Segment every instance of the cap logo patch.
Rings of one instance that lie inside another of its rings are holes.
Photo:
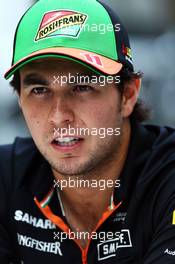
[[[77,38],[79,35],[86,20],[88,16],[85,14],[73,11],[65,10],[60,10],[58,11],[54,11],[44,14],[37,33],[36,36],[35,41],[37,41],[50,37],[61,37],[61,36]]]
[[[88,63],[92,64],[93,65],[99,66],[103,68],[103,64],[99,56],[94,54],[95,55],[93,55],[89,53],[82,53],[79,55],[82,55]]]
[[[128,61],[132,63],[132,56],[131,49],[129,47],[125,47],[125,46],[126,45],[122,44],[122,52],[125,56],[125,57]]]

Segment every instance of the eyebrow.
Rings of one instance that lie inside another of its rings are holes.
[[[24,88],[27,88],[28,86],[37,84],[38,86],[38,84],[41,85],[48,86],[49,84],[50,83],[46,80],[40,75],[33,73],[26,75],[23,81],[23,84]]]

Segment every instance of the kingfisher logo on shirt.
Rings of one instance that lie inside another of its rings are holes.
[[[51,253],[57,255],[63,256],[63,254],[61,248],[61,243],[59,242],[47,242],[38,240],[31,237],[25,236],[27,235],[22,235],[17,233],[17,237],[19,245],[22,246],[29,248],[36,249],[34,250],[42,251],[47,253]]]
[[[123,248],[132,247],[131,239],[130,235],[130,231],[126,229],[124,229],[119,232],[117,232],[115,233],[116,237],[115,239],[109,240],[106,241],[97,245],[98,255],[98,260],[100,261],[111,257],[115,257],[118,248]]]
[[[45,14],[44,15],[40,24],[35,40],[36,41],[50,37],[58,37],[62,36],[71,37],[77,38],[78,37],[87,18],[87,15],[85,14],[73,11],[65,10],[61,10],[57,11],[53,11]]]

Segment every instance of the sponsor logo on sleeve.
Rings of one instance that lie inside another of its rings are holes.
[[[124,229],[119,232],[117,232],[115,233],[116,237],[115,239],[109,240],[106,241],[97,245],[98,256],[98,260],[100,261],[108,258],[115,257],[118,249],[121,248],[125,248],[132,247],[132,244],[130,235],[130,231],[128,229]]]
[[[173,211],[172,224],[173,225],[175,225],[175,211]]]
[[[44,15],[40,24],[38,31],[36,35],[35,41],[37,41],[50,37],[61,37],[61,36],[77,38],[79,35],[88,16],[85,14],[78,12],[67,10],[61,10],[57,11],[54,11],[46,13]]]
[[[167,249],[163,252],[166,254],[173,256],[175,256],[175,249],[174,251],[172,250]]]

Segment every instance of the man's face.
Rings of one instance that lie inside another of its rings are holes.
[[[90,74],[90,70],[81,65],[67,60],[53,59],[44,59],[42,60],[37,60],[23,67],[20,72],[21,90],[19,101],[27,124],[36,145],[42,154],[52,167],[54,171],[63,175],[77,175],[86,173],[103,165],[108,161],[117,157],[118,149],[120,148],[122,136],[115,135],[115,128],[121,128],[121,134],[123,121],[121,113],[121,97],[114,84],[107,84],[103,87],[98,83],[67,83],[61,84],[58,80],[58,76],[77,76],[78,72],[81,76],[86,76]],[[114,132],[113,135],[106,135],[103,139],[98,135],[91,135],[92,128],[99,132],[101,128],[112,128]],[[69,131],[61,138],[57,132],[70,127],[77,129],[75,135],[70,136]],[[85,135],[80,133],[80,128],[86,128],[89,132]]]

